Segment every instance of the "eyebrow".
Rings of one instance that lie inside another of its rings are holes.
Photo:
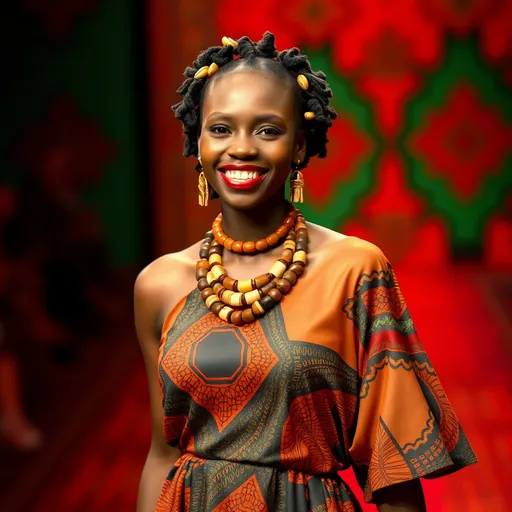
[[[254,116],[254,120],[259,123],[259,122],[263,122],[267,121],[269,122],[274,121],[285,122],[284,118],[275,114],[267,113],[268,114],[259,114]],[[207,119],[209,120],[212,118],[219,117],[231,119],[237,116],[226,113],[216,111],[209,115]]]

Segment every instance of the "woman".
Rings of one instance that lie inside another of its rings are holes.
[[[326,154],[327,131],[336,114],[329,106],[330,93],[323,73],[312,71],[307,58],[296,49],[276,52],[273,35],[267,32],[261,42],[223,38],[223,46],[208,48],[185,73],[186,80],[178,92],[184,97],[173,109],[185,128],[185,155],[198,157],[200,204],[218,194],[222,213],[204,240],[178,253],[158,258],[139,275],[135,288],[136,327],[147,367],[151,395],[152,441],[140,483],[139,511],[174,511],[283,510],[292,511],[361,510],[359,503],[337,472],[353,465],[366,500],[376,503],[380,511],[420,511],[426,509],[418,476],[435,477],[461,468],[476,460],[419,341],[390,264],[375,245],[310,224],[284,199],[285,182],[292,169],[292,199],[301,200],[303,181],[301,171],[313,156]]]

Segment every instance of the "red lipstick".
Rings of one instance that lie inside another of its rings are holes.
[[[225,184],[229,187],[233,189],[246,190],[255,187],[261,183],[265,178],[266,174],[259,175],[257,178],[251,179],[245,179],[242,181],[235,181],[230,179],[226,174],[221,172],[220,175]]]
[[[221,177],[225,184],[230,188],[240,190],[246,190],[251,189],[259,185],[264,179],[267,173],[268,169],[266,168],[250,164],[226,164],[219,167]],[[227,175],[232,173],[225,174],[226,172],[231,170],[236,171],[257,172],[258,176],[254,178],[237,179],[232,176]]]

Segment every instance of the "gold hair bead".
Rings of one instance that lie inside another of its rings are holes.
[[[204,78],[208,76],[209,66],[203,66],[198,70],[194,76],[194,79],[199,79]]]
[[[213,63],[209,66],[208,71],[208,76],[210,77],[218,71],[219,67],[216,63]]]
[[[304,118],[307,120],[311,120],[315,119],[316,115],[314,112],[310,111],[304,113]]]
[[[297,80],[298,84],[303,90],[307,91],[309,86],[309,83],[306,77],[302,74],[301,74],[297,76]]]
[[[235,50],[238,46],[238,42],[233,39],[229,37],[225,36],[221,39],[223,46],[227,46],[229,45],[233,47]]]

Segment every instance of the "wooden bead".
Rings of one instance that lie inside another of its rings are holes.
[[[206,306],[212,311],[213,311],[213,307],[215,303],[217,303],[221,304],[222,308],[224,306],[221,302],[219,298],[215,295],[210,295],[205,301]]]
[[[256,318],[255,317],[253,312],[252,309],[246,309],[242,311],[242,319],[244,323],[250,323],[254,322]]]
[[[237,291],[246,293],[247,292],[251,292],[249,291],[253,290],[252,284],[250,279],[245,279],[247,280],[239,280],[238,282]]]
[[[217,298],[218,300],[212,304],[210,308],[209,308],[211,312],[218,316],[219,312],[225,307],[224,303],[223,303]]]
[[[216,295],[220,297],[220,295],[221,291],[225,289],[221,283],[217,282],[214,285],[213,283],[212,289]]]
[[[199,268],[201,269],[196,270],[196,278],[198,281],[203,278],[205,278],[208,272],[208,269],[204,268]]]
[[[293,258],[293,262],[295,262],[299,261],[305,264],[307,261],[307,255],[305,251],[301,250],[297,250],[294,255]]]
[[[263,275],[258,276],[254,279],[256,286],[256,288],[261,288],[270,282],[269,278],[267,274],[263,274]]]
[[[210,271],[210,272],[213,276],[215,280],[218,280],[220,277],[221,276],[226,274],[227,273],[223,266],[221,265],[215,265]]]
[[[205,244],[203,244],[200,246],[199,257],[202,258],[208,258],[209,256],[210,246]]]
[[[273,274],[274,276],[278,278],[282,277],[287,268],[287,264],[280,262],[282,261],[276,261],[271,267],[269,271],[269,273]]]
[[[270,291],[275,288],[276,284],[273,281],[269,283],[262,288],[261,289],[261,294],[265,295],[269,293],[269,291]]]
[[[245,302],[246,300],[247,305],[251,305],[252,304],[256,301],[260,299],[261,295],[260,290],[253,290],[244,294]]]
[[[297,222],[295,226],[296,230],[296,232],[301,229],[307,230],[307,227],[304,222]]]
[[[222,259],[220,255],[218,254],[210,254],[208,262],[209,260],[210,267],[212,267],[214,263],[222,264]]]
[[[208,287],[201,291],[201,297],[205,302],[207,298],[213,295],[215,295],[213,289],[210,287]]]
[[[303,252],[307,251],[308,247],[308,242],[302,239],[298,239],[296,243],[296,250],[299,251],[303,251]]]
[[[219,311],[218,315],[222,320],[228,322],[229,318],[229,317],[233,312],[234,311],[231,307],[227,306],[225,306]]]
[[[251,241],[248,241],[243,243],[243,252],[246,253],[251,254],[249,253],[254,253],[256,249],[255,247],[255,243]]]
[[[297,275],[293,272],[288,270],[288,271],[285,272],[282,277],[291,283],[292,286],[295,285],[295,284],[297,280]]]
[[[243,250],[243,242],[239,241],[235,241],[232,245],[232,251],[234,252],[241,253]]]
[[[243,325],[242,315],[242,311],[233,311],[233,313],[231,315],[231,323],[237,326],[239,326]]]
[[[275,233],[278,237],[279,239],[283,238],[287,235],[288,231],[288,230],[284,225],[279,227],[278,227]]]
[[[268,294],[275,302],[279,302],[282,298],[282,293],[276,288],[272,288],[274,289],[269,290]]]
[[[266,240],[269,245],[272,246],[278,243],[279,239],[277,235],[274,233],[272,233],[272,234],[266,237]]]
[[[229,305],[237,307],[242,307],[243,303],[244,294],[243,294],[239,292],[229,292],[232,294],[229,298]]]
[[[223,250],[222,246],[218,245],[212,246],[210,247],[209,251],[209,255],[215,254],[218,255],[220,255],[222,258]]]
[[[289,270],[295,273],[298,277],[302,275],[304,271],[304,265],[303,265],[298,262],[297,262],[290,265]]]
[[[267,296],[262,297],[259,302],[260,302],[261,306],[265,312],[266,312],[273,308],[276,304],[276,302],[269,295],[265,295]]]
[[[229,290],[233,290],[233,284],[235,281],[234,279],[229,277],[225,277],[222,282],[222,283],[225,288]]]
[[[276,279],[275,282],[277,290],[278,290],[283,294],[285,294],[289,292],[292,286],[290,282],[287,280],[282,278],[280,279]]]
[[[292,262],[292,260],[294,253],[291,249],[285,249],[282,254],[281,259],[285,261],[288,265]]]
[[[204,268],[209,269],[209,263],[207,259],[202,259],[196,262],[196,269]]]
[[[255,317],[260,317],[264,315],[265,311],[259,301],[257,301],[252,304],[251,309]]]
[[[203,278],[199,280],[197,284],[198,289],[201,291],[206,288],[209,287],[208,280],[207,282],[206,278]]]
[[[296,244],[294,241],[290,240],[286,240],[283,246],[285,250],[287,249],[293,251],[291,252],[295,252]]]
[[[224,242],[224,247],[231,252],[234,241],[233,239],[228,237]]]
[[[265,239],[261,239],[257,241],[255,245],[256,249],[256,250],[261,252],[267,250],[268,248],[268,244],[266,240]]]
[[[283,224],[288,230],[290,229],[294,226],[295,220],[295,219],[296,218],[288,216],[290,217],[285,218],[284,222],[283,220]]]

